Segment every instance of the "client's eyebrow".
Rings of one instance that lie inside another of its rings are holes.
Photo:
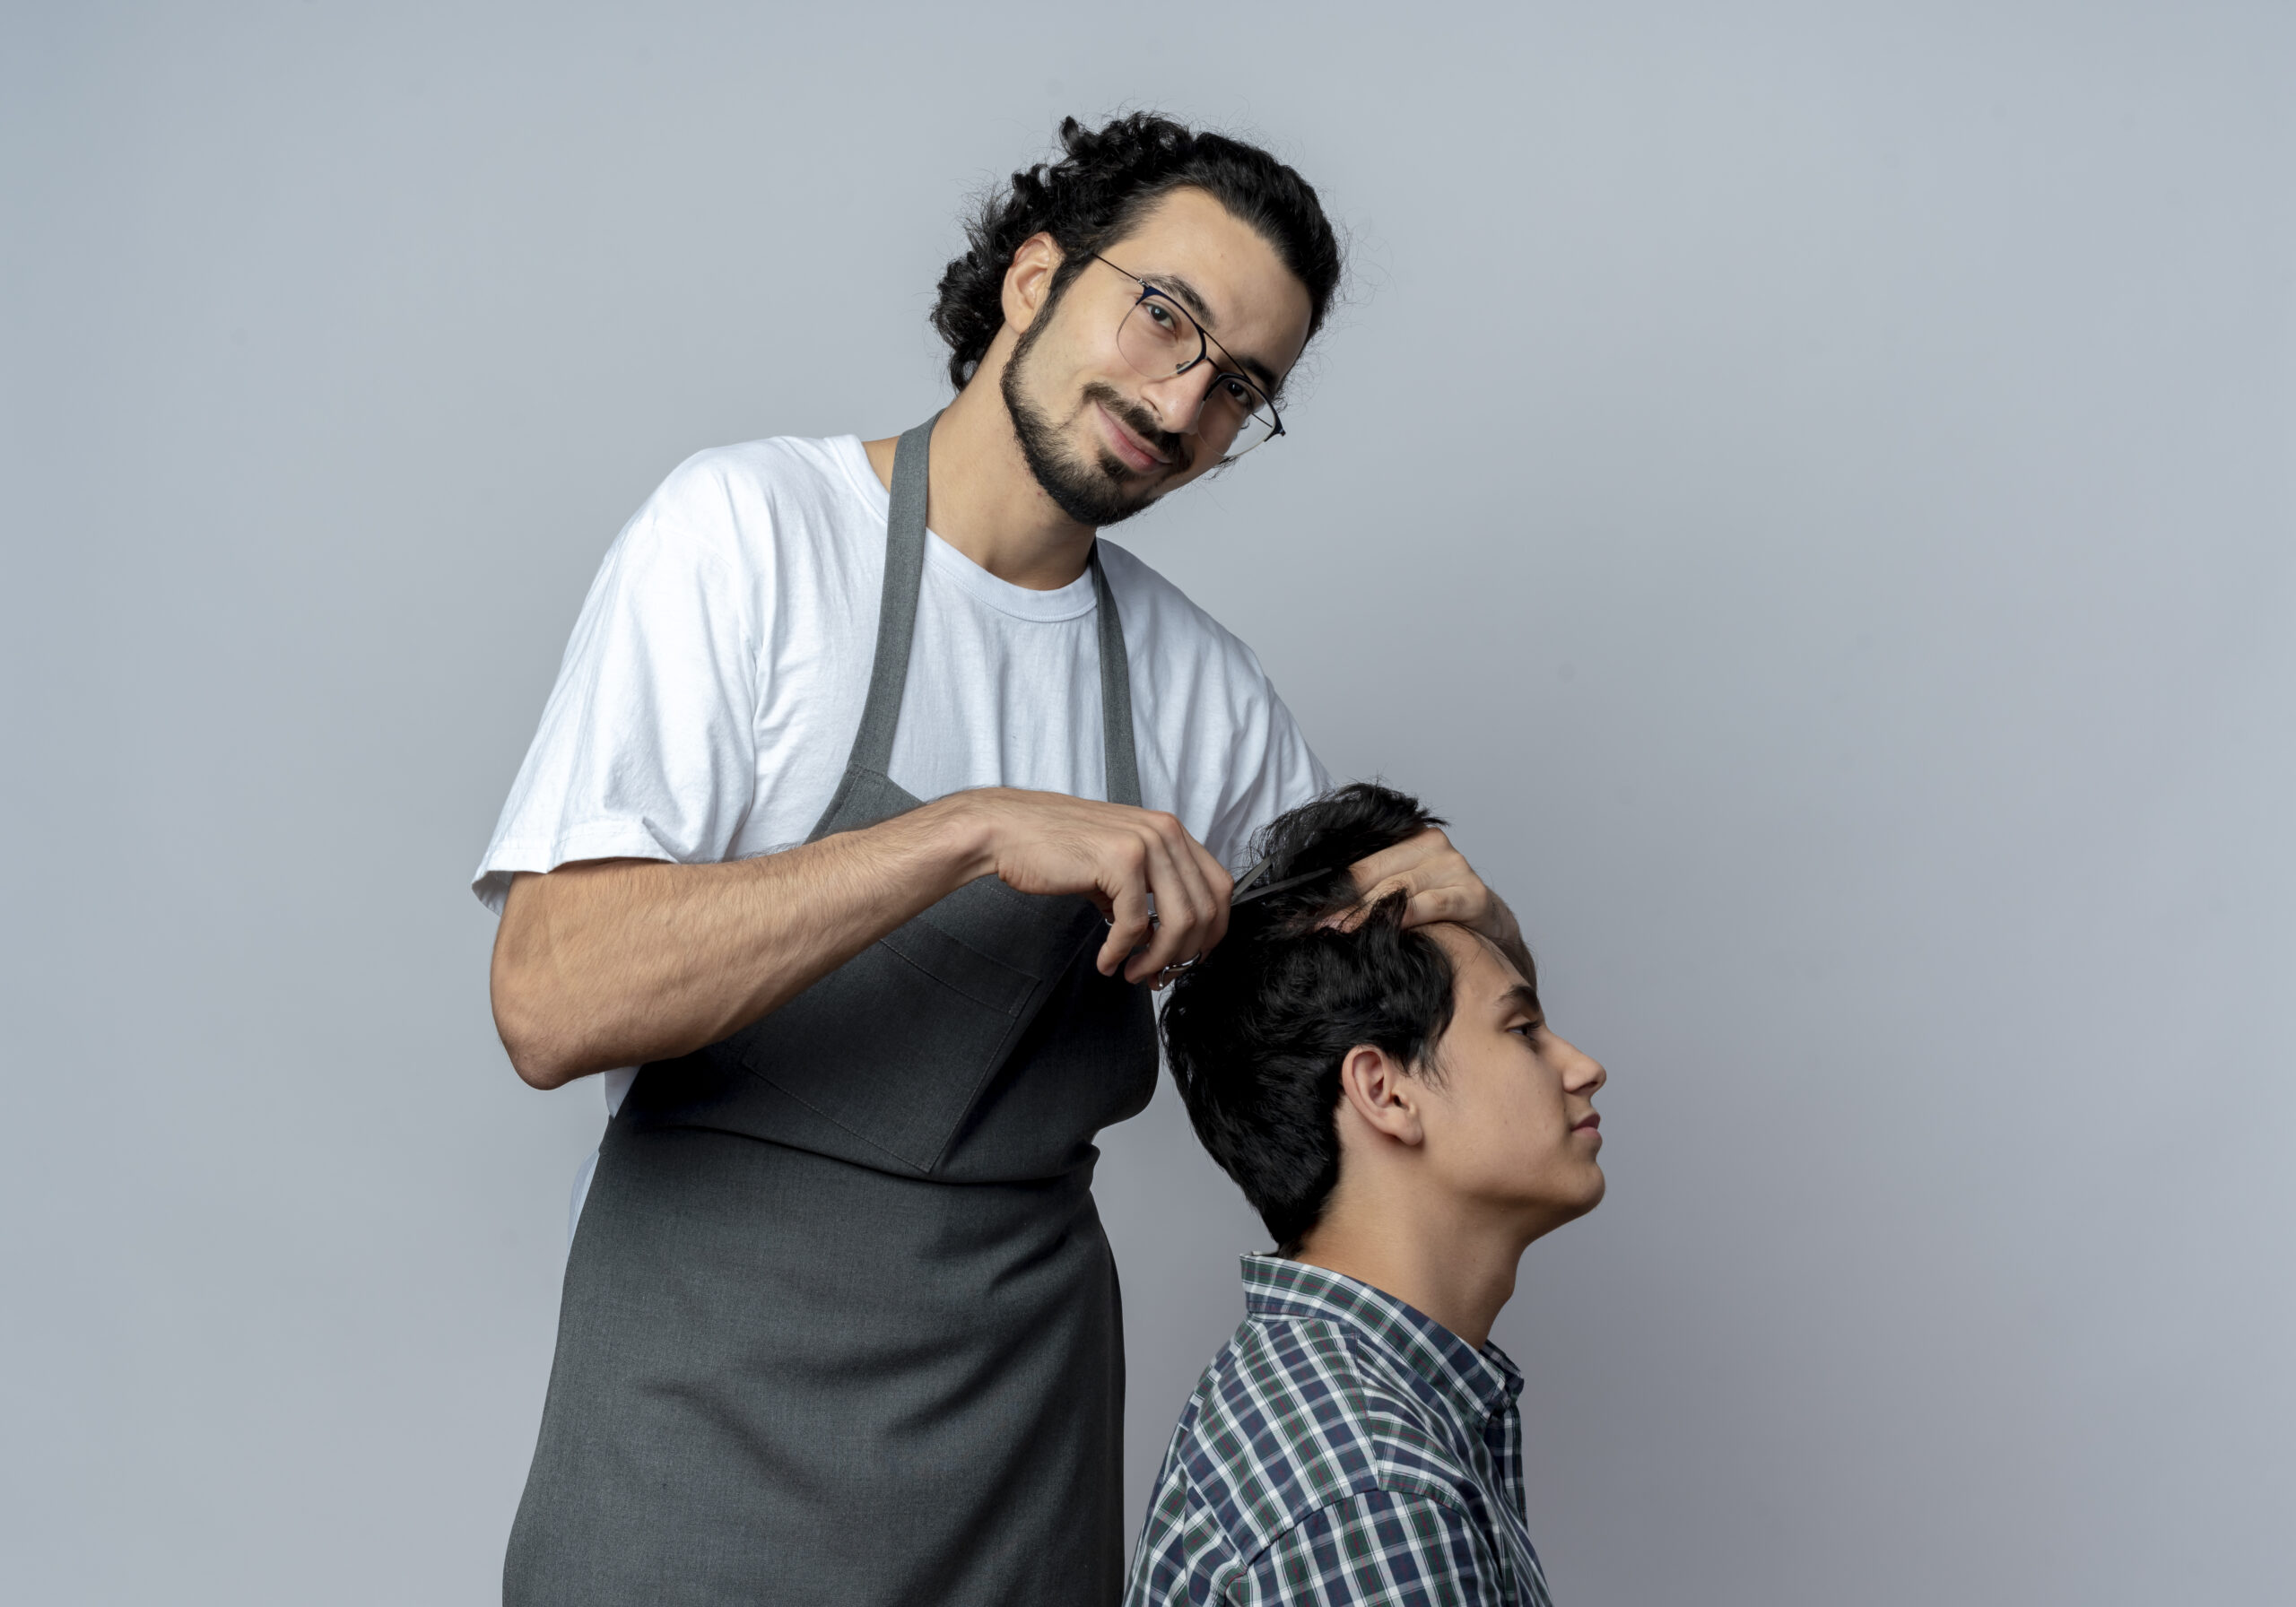
[[[1520,1014],[1536,1021],[1544,1021],[1544,1014],[1535,989],[1526,984],[1518,983],[1500,995],[1499,1002],[1502,1015]]]

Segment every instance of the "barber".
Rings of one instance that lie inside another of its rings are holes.
[[[604,1072],[612,1118],[578,1209],[541,1436],[508,1549],[504,1600],[519,1607],[746,1601],[1065,1607],[1115,1602],[1122,1584],[1122,1348],[1117,1277],[1090,1193],[1096,1132],[1146,1105],[1157,1069],[1150,989],[1219,942],[1249,832],[1327,781],[1252,654],[1153,571],[1095,533],[1280,436],[1283,385],[1331,303],[1341,255],[1312,187],[1260,149],[1140,114],[1092,131],[1064,124],[1062,160],[1022,172],[973,220],[935,308],[957,395],[942,413],[896,439],[776,439],[704,453],[678,468],[619,536],[593,586],[477,882],[501,916],[491,976],[496,1020],[517,1074],[540,1089]],[[1438,833],[1376,869],[1426,910],[1519,941],[1504,908]]]

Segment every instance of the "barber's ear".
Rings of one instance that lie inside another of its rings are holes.
[[[1405,1145],[1417,1146],[1425,1141],[1420,1105],[1424,1087],[1386,1051],[1361,1044],[1348,1051],[1339,1069],[1342,1101],[1365,1124],[1383,1136]]]
[[[1064,256],[1049,233],[1040,231],[1022,242],[1015,250],[1003,282],[1002,308],[1004,320],[1017,333],[1026,332],[1043,306]]]

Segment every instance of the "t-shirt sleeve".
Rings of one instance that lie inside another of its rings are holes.
[[[1546,1607],[1544,1581],[1513,1591],[1483,1535],[1458,1508],[1425,1496],[1373,1489],[1311,1513],[1275,1539],[1231,1585],[1227,1598],[1238,1607],[1276,1607],[1311,1602],[1335,1607],[1385,1607],[1406,1603],[1414,1607]]]
[[[723,491],[705,467],[691,464],[674,473],[616,539],[587,596],[537,730],[473,883],[477,896],[499,913],[513,873],[599,857],[637,857],[690,863],[723,859],[752,804],[756,783],[755,723],[762,588],[738,560],[739,537]]]
[[[1252,658],[1248,664],[1259,694],[1251,708],[1231,725],[1232,746],[1225,771],[1220,806],[1203,840],[1213,856],[1236,873],[1246,867],[1252,835],[1276,816],[1330,790],[1330,777],[1309,747],[1291,712]]]

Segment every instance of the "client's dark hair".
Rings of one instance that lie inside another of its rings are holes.
[[[1216,133],[1199,133],[1154,112],[1140,111],[1090,130],[1070,117],[1060,124],[1061,159],[1013,173],[1009,187],[987,195],[967,224],[968,249],[946,265],[930,319],[952,349],[947,370],[952,386],[962,388],[1003,324],[1002,287],[1016,248],[1037,232],[1049,233],[1065,256],[1049,288],[1054,303],[1097,251],[1126,235],[1154,204],[1180,187],[1203,188],[1266,241],[1310,296],[1309,337],[1321,326],[1342,275],[1342,248],[1314,190],[1297,171],[1258,147]]]
[[[1277,817],[1255,839],[1255,856],[1272,858],[1252,885],[1309,879],[1236,908],[1226,939],[1173,983],[1161,1026],[1172,1073],[1199,1139],[1260,1214],[1282,1253],[1291,1253],[1319,1218],[1338,1176],[1339,1149],[1335,1121],[1341,1062],[1359,1044],[1376,1047],[1422,1074],[1437,1071],[1431,1055],[1453,1017],[1454,970],[1445,950],[1424,930],[1404,930],[1405,897],[1383,899],[1352,933],[1325,925],[1357,901],[1350,865],[1441,822],[1413,797],[1376,784],[1356,782]]]

